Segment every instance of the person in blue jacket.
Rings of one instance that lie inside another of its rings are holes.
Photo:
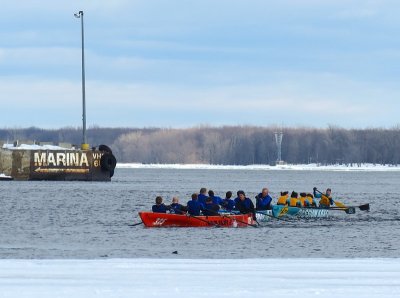
[[[198,195],[196,194],[192,194],[191,199],[187,204],[187,210],[190,215],[195,216],[199,216],[201,211],[204,209],[204,205],[199,202],[198,199]]]
[[[205,203],[206,198],[208,197],[207,193],[207,189],[206,188],[202,188],[201,187],[200,192],[198,195],[198,201],[202,204],[204,205]]]
[[[238,190],[238,200],[235,204],[235,209],[239,211],[241,214],[245,214],[252,213],[254,219],[256,218],[255,214],[255,210],[253,202],[248,198],[245,195],[244,191],[240,190],[239,192]]]
[[[208,216],[218,216],[219,214],[218,212],[220,208],[219,205],[214,203],[212,198],[210,197],[209,196],[206,200],[206,205],[205,203],[204,208],[202,211],[203,215]]]
[[[166,213],[168,209],[169,211],[169,206],[166,206],[163,202],[163,200],[161,196],[157,196],[155,200],[156,204],[152,206],[152,211],[155,213]]]
[[[256,210],[271,210],[271,205],[272,199],[270,195],[269,196],[269,192],[268,188],[263,188],[261,193],[260,193],[255,197],[256,199]]]
[[[214,204],[221,205],[222,199],[221,197],[217,196],[215,196],[214,191],[210,190],[208,191],[208,195],[212,200]]]
[[[231,199],[232,195],[232,193],[231,191],[227,191],[226,194],[225,199],[222,200],[220,205],[226,210],[228,211],[232,211],[235,205],[235,202]]]
[[[170,206],[170,213],[179,214],[185,214],[186,212],[186,207],[180,204],[179,202],[179,198],[177,197],[173,197],[172,200],[172,202]]]

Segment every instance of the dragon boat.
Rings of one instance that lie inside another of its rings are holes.
[[[256,211],[256,215],[257,221],[268,221],[272,218],[278,218],[290,216],[292,217],[305,219],[320,218],[327,218],[329,215],[330,209],[320,208],[307,208],[294,207],[282,205],[273,205],[271,210]]]
[[[185,214],[184,215],[178,214],[161,213],[145,212],[139,212],[139,215],[143,223],[146,227],[245,227],[249,226],[254,225],[253,219],[251,214],[226,215],[206,216],[193,216]]]

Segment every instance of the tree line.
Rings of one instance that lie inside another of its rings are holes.
[[[238,165],[259,164],[273,164],[277,159],[277,146],[275,140],[275,132],[281,131],[274,127],[237,126],[209,127],[208,126],[182,129],[164,128],[107,128],[93,127],[88,129],[87,134],[89,143],[94,146],[105,144],[111,147],[119,162],[160,163],[196,163]],[[368,163],[397,165],[400,161],[400,127],[385,129],[381,128],[349,129],[331,126],[327,128],[283,128],[282,151],[282,160],[292,164],[318,163],[323,164],[351,164]],[[80,128],[65,128],[50,130],[32,127],[23,129],[0,129],[0,139],[4,141],[29,140],[59,142],[68,142],[74,144],[80,144],[82,140],[82,132]]]

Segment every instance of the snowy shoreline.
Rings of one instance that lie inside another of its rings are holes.
[[[384,171],[400,171],[400,166],[369,164],[361,164],[359,167],[356,163],[352,166],[340,165],[329,165],[325,166],[317,164],[291,164],[271,166],[272,165],[219,165],[197,164],[152,164],[130,163],[118,163],[116,168],[127,169],[171,169],[194,170],[192,169],[201,170],[272,170],[270,171],[279,170],[309,171]]]
[[[1,297],[13,298],[36,297],[72,297],[76,298],[105,297],[228,297],[304,297],[394,297],[400,293],[400,258],[386,259],[382,258],[366,259],[177,259],[111,259],[89,260],[0,260],[0,279]]]

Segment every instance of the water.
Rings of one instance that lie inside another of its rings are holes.
[[[260,257],[264,258],[299,257],[399,257],[398,249],[400,245],[398,184],[400,172],[330,172],[308,171],[229,170],[117,169],[112,183],[96,182],[30,182],[4,181],[0,183],[0,258],[133,258],[137,257],[162,258],[237,258]],[[168,203],[173,196],[179,196],[182,202],[186,202],[191,194],[203,187],[211,188],[221,197],[227,190],[236,191],[242,188],[251,199],[267,185],[275,199],[281,190],[311,191],[315,185],[320,189],[331,187],[337,200],[350,205],[371,204],[371,212],[359,211],[352,216],[339,211],[328,219],[312,220],[300,220],[285,222],[274,220],[259,228],[250,227],[237,229],[221,228],[145,228],[141,225],[133,227],[129,225],[139,222],[138,211],[150,209],[156,195],[162,195]],[[178,256],[171,253],[178,250]]]

